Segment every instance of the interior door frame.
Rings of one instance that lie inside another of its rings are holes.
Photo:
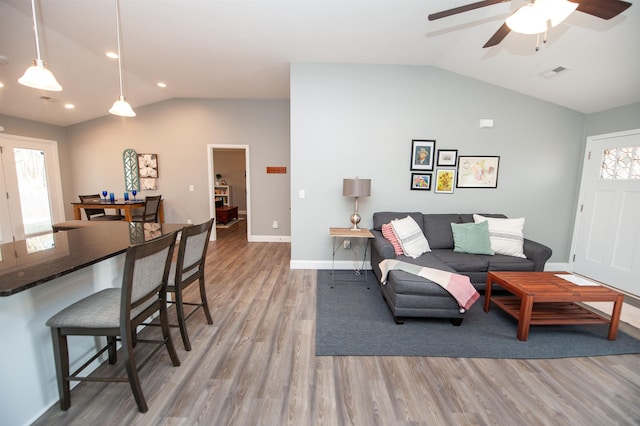
[[[208,173],[209,187],[208,193],[209,197],[210,213],[210,217],[215,217],[215,201],[214,192],[215,180],[214,159],[214,149],[229,149],[244,150],[245,160],[246,182],[247,223],[247,237],[248,241],[251,241],[252,232],[251,229],[251,185],[250,162],[249,145],[223,144],[207,144]],[[216,240],[217,236],[216,227],[214,226],[212,231],[210,240]]]
[[[64,209],[60,167],[57,141],[6,134],[0,134],[0,146],[4,148],[17,146],[32,149],[36,149],[45,151],[45,163],[52,224],[63,221],[65,217]],[[15,166],[8,167],[5,163],[3,180],[5,181],[5,189],[8,194],[9,200],[7,200],[12,217],[12,233],[16,239],[24,239],[24,231],[16,233],[16,224],[13,215],[17,213],[15,208],[11,207],[12,203],[19,203],[19,194],[15,193],[12,197],[12,192],[17,192],[18,190],[15,176],[8,177],[7,175],[11,173],[15,173]]]
[[[590,156],[593,151],[593,145],[595,140],[623,137],[640,133],[640,129],[635,129],[631,130],[604,134],[594,135],[587,137],[586,141],[584,157],[582,168],[581,175],[578,199],[576,209],[574,225],[571,245],[570,256],[568,265],[570,272],[575,272],[574,268],[575,264],[575,254],[577,249],[578,239],[578,235],[583,215],[581,214],[584,202],[585,194],[587,183],[587,178],[588,164],[590,160]]]

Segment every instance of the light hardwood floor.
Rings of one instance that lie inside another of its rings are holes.
[[[183,365],[173,368],[165,352],[161,352],[141,372],[142,387],[150,410],[145,415],[138,412],[128,384],[82,383],[72,391],[71,408],[63,413],[56,404],[34,424],[41,425],[121,425],[374,425],[577,425],[640,424],[640,355],[542,360],[509,360],[409,357],[315,357],[315,270],[289,270],[290,245],[285,243],[247,243],[243,224],[227,230],[219,230],[219,240],[210,244],[207,265],[207,288],[215,325],[207,326],[203,314],[198,314],[189,322],[193,351],[184,351],[177,328],[171,333]],[[157,333],[155,326],[141,333]]]

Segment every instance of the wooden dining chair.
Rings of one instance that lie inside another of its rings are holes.
[[[190,351],[191,346],[187,331],[186,322],[202,307],[208,324],[214,324],[208,306],[204,279],[206,255],[210,236],[215,218],[208,221],[199,225],[189,226],[182,229],[176,263],[172,263],[168,281],[167,291],[175,295],[175,301],[168,302],[176,305],[177,320],[185,350]],[[186,288],[195,282],[199,282],[200,303],[187,302],[183,301],[183,293]],[[195,307],[185,316],[185,306]]]
[[[161,201],[161,195],[156,196],[149,196],[145,197],[145,204],[141,214],[135,214],[131,217],[133,222],[139,222],[148,223],[159,222],[158,218],[160,201]]]
[[[105,221],[110,220],[123,220],[124,216],[117,214],[106,214],[105,209],[101,208],[86,208],[84,210],[88,221],[89,220]],[[81,202],[99,202],[101,199],[99,194],[92,195],[79,195]]]
[[[167,283],[176,240],[176,232],[164,236],[138,245],[129,246],[126,253],[122,283],[122,287],[106,289],[80,300],[51,317],[46,323],[51,329],[61,410],[67,410],[70,406],[70,381],[129,382],[140,413],[148,410],[137,372],[164,346],[167,350],[173,366],[179,366],[180,362],[172,342],[168,321],[166,299]],[[105,336],[108,343],[76,371],[70,374],[69,369],[69,357],[67,337],[72,335],[85,336]],[[157,346],[138,364],[134,356],[133,339],[136,328],[152,315],[158,313],[162,336],[160,340],[145,340],[136,338],[136,343],[152,343]],[[120,341],[127,377],[115,377],[79,376],[84,369],[107,350],[109,365],[117,362],[116,340]]]

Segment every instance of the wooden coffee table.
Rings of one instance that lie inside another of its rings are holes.
[[[492,302],[518,320],[517,339],[525,342],[528,338],[530,325],[598,324],[609,324],[608,340],[615,340],[619,324],[620,315],[624,297],[622,293],[600,285],[586,286],[577,285],[557,276],[558,272],[488,272],[485,294],[484,312],[488,312]],[[606,318],[579,305],[575,302],[592,302],[594,301],[609,301],[614,302],[611,319]],[[514,295],[508,296],[491,297],[492,283],[497,284]]]

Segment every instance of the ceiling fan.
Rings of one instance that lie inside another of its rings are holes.
[[[512,14],[483,46],[485,48],[497,45],[512,31],[527,34],[535,34],[546,33],[549,26],[554,27],[561,22],[575,10],[607,20],[617,16],[631,6],[631,3],[621,0],[530,0],[527,4],[521,7]],[[454,15],[496,4],[511,1],[509,0],[483,0],[428,15],[428,20],[432,21]]]

